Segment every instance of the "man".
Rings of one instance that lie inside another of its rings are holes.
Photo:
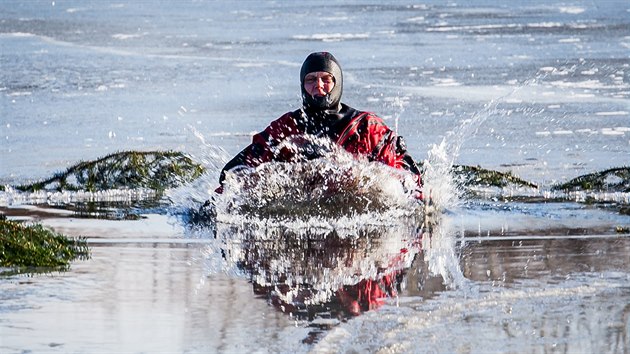
[[[253,136],[253,142],[228,162],[221,172],[220,183],[225,179],[225,172],[239,166],[254,167],[269,161],[291,161],[291,153],[277,147],[287,139],[302,135],[309,135],[329,138],[356,156],[365,156],[371,161],[378,161],[395,168],[408,170],[416,176],[418,185],[421,186],[420,172],[413,160],[407,153],[403,140],[387,127],[381,118],[371,113],[359,111],[342,103],[343,77],[341,68],[336,58],[329,52],[318,52],[308,55],[301,68],[300,77],[303,105],[300,109],[285,114],[273,122],[263,131]],[[422,199],[420,193],[417,198]],[[223,189],[219,187],[219,192]]]

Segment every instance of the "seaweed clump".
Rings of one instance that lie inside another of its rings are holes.
[[[27,225],[14,221],[8,220],[4,216],[0,216],[0,267],[17,268],[43,268],[55,270],[66,270],[72,260],[90,258],[89,249],[84,238],[72,239],[45,228],[41,224]]]
[[[94,192],[104,190],[122,188],[134,189],[139,188],[146,188],[160,192],[169,188],[173,188],[197,178],[204,172],[203,167],[181,152],[171,151],[152,151],[148,152],[130,151],[124,151],[108,155],[93,161],[81,162],[70,167],[65,171],[54,175],[50,178],[36,183],[14,187],[18,190],[26,192],[33,192],[42,190],[51,191],[82,191]]]
[[[630,167],[619,167],[580,176],[573,179],[567,182],[553,186],[551,190],[574,191],[595,191],[618,192],[626,193],[630,191]]]
[[[515,176],[510,172],[502,172],[481,168],[480,166],[454,165],[453,168],[453,172],[461,185],[469,187],[469,186],[506,187],[511,185],[522,187],[539,188],[535,184]]]

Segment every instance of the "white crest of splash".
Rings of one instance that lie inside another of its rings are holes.
[[[432,227],[433,231],[430,240],[424,240],[424,256],[432,273],[441,275],[448,286],[461,287],[466,281],[459,266],[458,245],[462,234],[457,232],[451,222],[445,218],[445,212],[459,207],[463,192],[456,184],[452,172],[453,165],[459,156],[460,149],[468,137],[474,135],[479,128],[487,118],[495,114],[503,114],[498,106],[503,102],[507,102],[519,91],[528,86],[536,86],[540,80],[547,76],[549,72],[543,71],[533,78],[516,87],[502,96],[492,100],[485,105],[484,109],[461,121],[460,125],[447,135],[439,145],[434,145],[428,154],[428,159],[424,162],[423,187],[423,194],[429,204],[425,211],[425,227]]]
[[[428,157],[424,164],[423,183],[423,194],[432,209],[438,212],[458,206],[460,198],[460,192],[455,184],[452,169],[454,161],[454,156],[449,153],[447,141],[443,140],[439,145],[434,145],[428,153]]]
[[[449,153],[449,146],[445,140],[440,144],[435,146],[429,151],[428,159],[424,164],[424,184],[423,193],[428,203],[425,213],[425,228],[432,228],[429,237],[423,237],[424,258],[432,274],[440,275],[448,286],[459,288],[463,286],[466,281],[460,268],[457,247],[460,235],[456,233],[451,224],[444,216],[445,210],[451,210],[459,206],[460,198],[460,192],[456,186],[451,172],[455,156]]]
[[[290,151],[296,154],[290,163],[282,162],[268,162],[254,168],[244,167],[227,172],[224,184],[224,193],[216,198],[216,209],[220,221],[227,222],[237,214],[255,214],[259,217],[277,217],[281,219],[309,219],[336,218],[373,212],[384,212],[394,210],[411,210],[419,204],[411,197],[417,186],[408,172],[395,169],[381,163],[358,159],[327,139],[302,136],[297,140],[290,140],[277,147],[279,151]]]
[[[425,227],[430,227],[432,230],[430,239],[423,239],[423,247],[425,260],[429,266],[429,270],[434,274],[442,276],[447,286],[461,288],[467,282],[459,266],[458,245],[461,237],[463,237],[445,217],[445,212],[458,208],[462,199],[462,191],[456,184],[452,171],[455,160],[458,158],[460,150],[467,137],[472,135],[489,116],[497,112],[497,105],[513,94],[516,90],[509,94],[488,103],[483,111],[475,113],[471,118],[463,120],[459,126],[445,137],[439,145],[434,145],[428,154],[428,158],[425,162],[423,178],[424,182],[423,193],[428,204],[425,213]]]
[[[206,172],[194,181],[184,186],[171,190],[167,191],[166,196],[177,206],[184,209],[196,209],[215,194],[214,191],[219,185],[218,181],[220,172],[223,167],[229,160],[229,154],[221,147],[207,143],[202,133],[198,131],[193,127],[189,125],[189,129],[199,143],[195,151],[188,152],[192,158],[203,166]]]

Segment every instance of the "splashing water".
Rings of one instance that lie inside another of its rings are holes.
[[[197,161],[202,164],[205,169],[205,173],[190,184],[167,192],[167,196],[178,209],[185,210],[194,210],[198,208],[215,194],[214,191],[218,186],[219,174],[222,168],[229,160],[229,154],[221,147],[209,144],[205,141],[205,137],[193,127],[189,125],[189,129],[199,143],[197,151],[191,152],[191,156]]]
[[[280,223],[286,225],[311,225],[355,228],[356,224],[362,222],[392,224],[392,220],[422,215],[421,205],[412,197],[417,191],[416,183],[409,173],[378,163],[356,158],[326,138],[303,136],[277,146],[277,152],[290,155],[286,162],[269,162],[254,168],[242,167],[227,171],[221,195],[213,191],[218,185],[218,176],[221,168],[227,160],[225,151],[218,147],[206,144],[202,135],[196,132],[196,136],[201,142],[200,160],[208,171],[193,184],[171,192],[169,198],[182,209],[197,209],[208,200],[213,219],[206,222],[234,224],[255,220]]]
[[[314,155],[300,151],[293,163],[275,162],[266,163],[256,168],[244,168],[226,174],[224,196],[217,200],[217,211],[222,215],[247,214],[261,218],[300,219],[316,218],[335,219],[345,216],[354,216],[371,212],[376,213],[385,213],[389,211],[398,211],[402,213],[418,213],[413,207],[418,205],[412,200],[411,195],[414,190],[414,181],[408,173],[394,169],[379,163],[370,163],[364,160],[358,160],[328,139],[307,137],[306,142],[301,140],[297,146],[295,140],[279,146],[280,150],[290,147],[293,151],[304,150],[315,151],[320,157],[313,159],[305,159],[300,156]]]
[[[462,206],[464,198],[464,191],[463,186],[458,185],[452,172],[454,164],[467,137],[472,136],[489,117],[495,114],[507,114],[500,110],[498,106],[524,87],[534,85],[547,74],[543,73],[515,88],[510,92],[486,104],[484,110],[475,113],[468,119],[463,120],[459,126],[445,136],[441,143],[433,146],[423,164],[424,169],[423,178],[424,183],[423,194],[429,203],[425,209],[425,227],[429,228],[431,237],[423,239],[423,247],[425,260],[429,266],[429,270],[434,274],[442,276],[446,285],[457,288],[462,288],[468,283],[459,266],[458,245],[462,245],[463,233],[458,232],[450,219],[446,217],[447,212],[452,211]]]
[[[424,261],[429,265],[429,270],[432,274],[441,276],[447,286],[461,288],[466,281],[459,266],[459,258],[457,254],[457,243],[460,236],[454,232],[448,219],[444,218],[444,211],[455,208],[459,205],[460,197],[460,191],[454,182],[451,169],[456,156],[448,153],[450,146],[445,138],[439,145],[434,145],[429,152],[428,158],[424,164],[425,168],[423,177],[424,181],[424,188],[423,193],[429,201],[425,213],[425,228],[429,229],[429,237],[423,238]],[[462,144],[461,140],[451,140],[457,144]],[[459,145],[454,147],[459,150]]]

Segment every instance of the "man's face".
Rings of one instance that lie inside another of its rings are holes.
[[[321,97],[325,96],[333,90],[335,83],[334,77],[330,73],[322,71],[318,71],[307,74],[304,79],[304,88],[306,92],[310,95],[314,97]]]

